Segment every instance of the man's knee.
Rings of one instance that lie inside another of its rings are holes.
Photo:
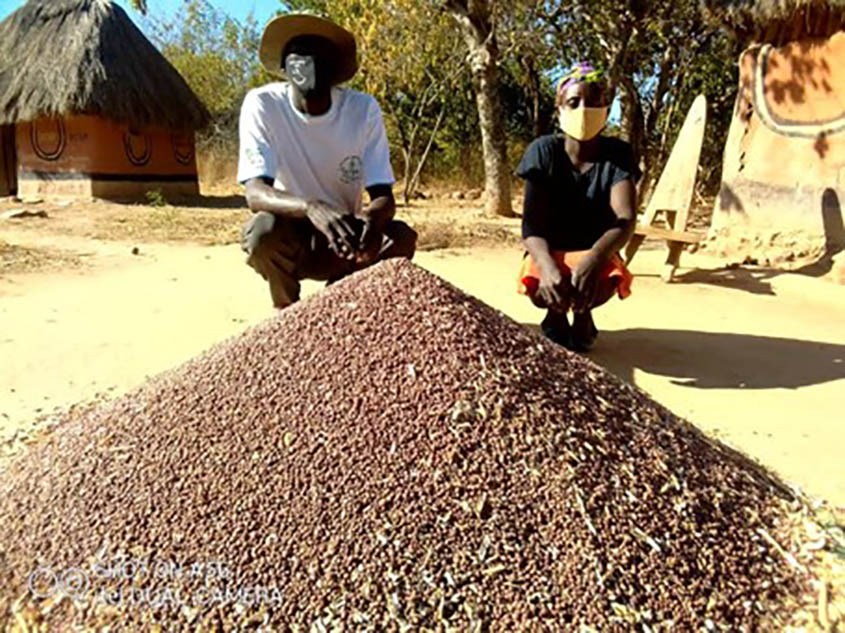
[[[261,252],[261,247],[267,244],[274,228],[276,219],[273,214],[266,212],[257,212],[246,222],[242,230],[241,241],[242,250],[250,257]]]
[[[418,235],[416,231],[402,221],[394,220],[389,223],[385,230],[385,234],[391,239],[393,243],[387,253],[387,257],[405,257],[411,260],[415,253]]]

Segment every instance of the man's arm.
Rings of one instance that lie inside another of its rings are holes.
[[[258,177],[247,180],[245,193],[247,203],[252,213],[263,211],[283,217],[293,219],[305,219],[307,215],[307,201],[289,193],[273,188],[271,179],[266,177]]]
[[[382,246],[383,234],[388,223],[394,218],[396,206],[391,184],[380,184],[366,188],[371,202],[361,210],[361,219],[365,222],[361,237],[357,260],[360,263],[368,263],[375,260]]]
[[[381,110],[376,100],[370,97],[368,107],[366,140],[361,154],[364,176],[364,185],[371,201],[360,212],[365,224],[361,242],[361,255],[365,259],[381,246],[382,234],[388,223],[393,219],[395,212],[395,203],[392,187],[395,180],[390,160],[389,146]]]
[[[254,213],[263,211],[288,219],[307,219],[315,228],[326,236],[330,246],[339,256],[353,260],[358,241],[354,229],[348,219],[348,214],[323,201],[315,200],[306,200],[292,194],[274,188],[268,177],[257,177],[246,181],[246,197],[248,206]]]
[[[362,209],[362,215],[365,222],[369,222],[377,228],[381,230],[394,218],[396,205],[391,185],[385,184],[370,186],[367,190],[371,202]]]

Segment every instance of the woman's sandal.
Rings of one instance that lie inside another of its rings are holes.
[[[548,339],[557,344],[570,349],[572,344],[571,327],[565,314],[556,319],[550,319],[548,315],[541,323],[541,329],[543,333]]]
[[[583,353],[590,351],[598,336],[598,331],[593,321],[591,313],[587,312],[585,317],[583,314],[576,314],[573,325],[570,331],[571,345],[570,350]]]

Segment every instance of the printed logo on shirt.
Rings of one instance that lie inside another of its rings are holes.
[[[255,148],[249,147],[245,149],[245,154],[246,158],[251,165],[255,167],[264,167],[264,160],[259,150]]]
[[[342,161],[339,168],[340,172],[340,180],[346,184],[355,184],[360,182],[363,178],[363,163],[359,156],[349,156]]]

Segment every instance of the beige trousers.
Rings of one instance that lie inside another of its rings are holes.
[[[365,267],[341,258],[329,247],[327,239],[306,220],[289,220],[264,212],[260,212],[253,215],[243,227],[241,246],[247,256],[247,263],[269,283],[271,297],[275,307],[283,308],[297,301],[300,295],[300,281],[305,278],[332,282]],[[415,252],[417,233],[405,223],[393,220],[385,227],[386,246],[379,254],[377,261],[395,257],[412,258]]]

